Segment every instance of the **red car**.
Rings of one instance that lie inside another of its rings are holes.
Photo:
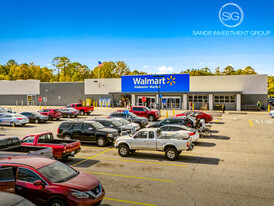
[[[90,113],[94,111],[94,107],[92,106],[83,106],[82,104],[76,103],[71,103],[73,104],[69,104],[65,107],[69,108],[73,108],[79,110],[81,115],[86,115],[84,114],[89,115],[90,115]]]
[[[55,120],[53,119],[58,120],[62,117],[62,113],[58,110],[60,109],[55,109],[45,108],[47,109],[42,109],[37,112],[40,113],[42,115],[48,116],[48,120]]]
[[[138,116],[147,118],[150,121],[154,121],[160,118],[160,114],[159,110],[152,110],[147,107],[143,106],[132,106],[129,111],[130,112],[131,112]]]
[[[203,119],[207,122],[209,122],[213,120],[213,119],[212,115],[205,113],[201,111],[197,111],[193,110],[195,111],[186,111],[180,114],[175,115],[175,117],[184,116],[189,116],[196,117],[201,120],[202,119]]]
[[[79,172],[72,168],[56,160],[38,157],[22,157],[19,156],[13,157],[0,158],[0,174],[3,173],[4,175],[0,184],[0,190],[4,191],[8,191],[24,197],[37,205],[60,206],[84,206],[99,205],[104,198],[105,192],[98,178],[86,173]]]
[[[68,139],[64,140],[58,139],[54,139],[53,134],[50,132],[43,132],[45,133],[40,133],[32,134],[28,135],[21,140],[21,145],[26,146],[48,147],[52,147],[53,156],[58,159],[64,159],[75,155],[80,152],[81,148],[81,144],[79,140],[72,140]]]

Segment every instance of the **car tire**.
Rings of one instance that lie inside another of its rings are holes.
[[[179,155],[177,150],[174,148],[170,147],[171,148],[167,148],[165,151],[165,155],[166,159],[167,159],[171,161],[173,161],[177,159]]]
[[[80,113],[83,117],[85,114],[85,112],[84,111],[80,111]]]
[[[69,115],[68,113],[67,118],[71,118],[70,113]]]
[[[133,153],[137,150],[130,150],[130,153]]]
[[[96,139],[96,144],[100,147],[102,147],[106,145],[106,139],[104,137],[100,136]]]
[[[64,139],[69,140],[71,139],[71,135],[66,134],[65,136],[64,134]]]
[[[150,122],[153,122],[155,119],[154,115],[150,115],[148,118]]]
[[[25,123],[23,124],[21,125],[24,126],[27,124]]]
[[[60,119],[61,118],[56,118],[56,121],[59,121]]]
[[[91,113],[92,112],[87,112],[87,115],[90,115]]]
[[[36,118],[34,121],[35,124],[38,124],[39,122],[38,118],[37,120]]]
[[[123,144],[119,146],[118,149],[118,153],[121,157],[125,157],[129,156],[130,152],[130,151],[129,147],[125,144]]]
[[[11,127],[15,127],[17,125],[13,122],[11,122],[10,125]]]
[[[51,200],[49,206],[67,206],[67,203],[63,200],[59,198],[54,198],[56,199]]]
[[[53,119],[53,117],[52,116],[48,116],[48,120],[52,121]]]

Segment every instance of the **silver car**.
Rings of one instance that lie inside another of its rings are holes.
[[[18,125],[24,126],[25,124],[29,123],[29,119],[26,117],[22,115],[16,114],[9,113],[5,114],[1,114],[0,117],[0,125],[9,125],[14,127]]]

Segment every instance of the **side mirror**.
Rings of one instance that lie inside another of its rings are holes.
[[[33,182],[33,185],[36,186],[42,186],[43,184],[43,182],[41,180],[37,180]]]

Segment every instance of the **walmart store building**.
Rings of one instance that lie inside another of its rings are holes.
[[[227,110],[235,110],[240,111],[244,105],[255,105],[259,100],[262,104],[267,105],[267,75],[242,75],[220,76],[189,76],[189,74],[166,74],[162,75],[150,75],[122,76],[122,78],[106,79],[87,79],[83,82],[47,83],[42,83],[38,80],[0,81],[0,105],[39,105],[38,97],[46,97],[46,102],[42,101],[42,105],[52,106],[64,105],[75,102],[84,101],[88,98],[98,102],[103,100],[112,106],[120,106],[125,97],[131,105],[149,105],[151,101],[156,105],[160,104],[161,108],[176,109],[181,109],[185,110],[189,109],[189,101],[193,102],[195,109],[199,109],[206,104],[209,110],[219,109],[219,105],[225,105]],[[146,97],[146,102],[142,102],[142,97]]]

